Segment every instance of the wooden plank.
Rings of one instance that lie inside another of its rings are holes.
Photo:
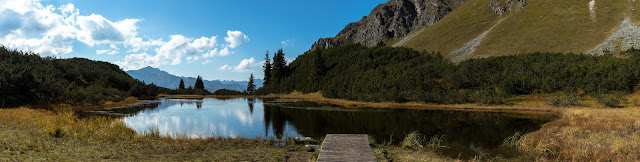
[[[368,136],[365,134],[327,134],[323,142],[319,156],[317,161],[377,161],[374,155],[372,150],[369,146]]]

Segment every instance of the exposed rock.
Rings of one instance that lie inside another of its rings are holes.
[[[491,8],[496,14],[503,15],[508,11],[513,11],[517,12],[529,3],[525,0],[491,0],[490,5],[489,3],[489,8]]]
[[[338,46],[343,44],[352,43],[358,43],[369,46],[375,46],[381,43],[386,43],[388,40],[400,38],[404,36],[414,29],[426,25],[433,25],[449,13],[456,6],[468,0],[390,0],[390,1],[379,5],[373,9],[369,15],[356,22],[352,23],[348,25],[334,37],[330,38],[322,38],[312,45],[312,49],[324,49]]]
[[[465,44],[464,46],[455,50],[450,53],[455,56],[452,60],[452,61],[457,63],[469,58],[475,51],[475,47],[477,47],[491,30],[503,21],[501,20],[500,20],[489,29],[474,39]]]
[[[640,49],[640,27],[633,26],[629,18],[626,18],[622,23],[617,31],[613,33],[609,39],[602,44],[587,53],[594,55],[600,55],[618,50],[624,51],[633,48]]]

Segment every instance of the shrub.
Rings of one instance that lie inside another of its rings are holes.
[[[477,92],[475,97],[474,97],[476,102],[481,105],[493,105],[504,104],[508,95],[503,91],[499,89],[495,88],[488,88],[490,89],[481,90]]]
[[[552,106],[565,106],[569,105],[572,106],[576,106],[580,105],[581,99],[581,97],[576,93],[570,93],[569,95],[564,98],[559,95],[560,94],[555,94],[554,96],[547,100],[547,103]]]
[[[61,128],[57,128],[53,130],[52,130],[49,134],[54,137],[56,138],[60,138],[64,137],[65,133],[63,129]]]
[[[611,94],[609,95],[600,95],[600,97],[598,99],[598,103],[608,107],[619,107],[619,104],[626,101],[626,98],[618,94]]]
[[[245,92],[242,92],[233,90],[225,89],[218,89],[220,90],[216,90],[213,94],[214,95],[249,95]]]
[[[401,145],[404,148],[410,149],[414,149],[423,147],[421,143],[422,143],[422,138],[420,134],[416,131],[409,133],[402,142]]]

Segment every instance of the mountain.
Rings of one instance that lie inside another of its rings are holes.
[[[605,53],[615,53],[632,48],[640,48],[640,26],[635,24],[640,23],[640,1],[628,0],[605,1],[601,0],[482,0],[391,0],[374,8],[370,15],[354,23],[349,24],[335,37],[321,39],[312,46],[313,50],[333,47],[344,44],[357,43],[369,46],[375,46],[382,43],[394,47],[407,47],[419,50],[439,52],[445,57],[457,62],[471,58],[478,58],[536,52],[585,53],[595,55],[601,55]]]
[[[422,26],[429,26],[434,24],[451,12],[454,9],[468,0],[392,0],[379,5],[373,9],[369,15],[356,22],[349,24],[333,38],[322,38],[312,45],[312,49],[324,49],[339,46],[345,44],[358,43],[369,46],[375,46],[379,44],[384,43],[392,39],[397,39],[403,37],[411,31]]]
[[[183,79],[186,87],[191,86],[195,83],[196,78],[192,77],[182,77],[173,75],[159,69],[148,66],[137,70],[131,70],[125,72],[132,77],[147,83],[153,83],[159,86],[171,89],[174,89],[178,87],[180,79]],[[204,80],[205,89],[211,92],[213,92],[219,89],[228,89],[240,91],[244,91],[247,86],[248,81],[231,81],[209,80]],[[259,79],[254,80],[257,87],[261,87],[263,83],[263,80]]]

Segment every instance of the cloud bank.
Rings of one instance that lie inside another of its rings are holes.
[[[188,63],[202,60],[203,64],[209,63],[213,57],[227,56],[233,54],[233,49],[249,41],[249,37],[240,31],[234,30],[228,30],[223,44],[218,44],[217,40],[218,36],[203,36],[199,38],[192,38],[177,34],[168,36],[169,40],[165,41],[161,39],[143,39],[138,33],[137,23],[143,19],[110,20],[98,14],[84,15],[72,4],[62,5],[63,6],[42,5],[39,0],[22,0],[10,1],[0,1],[0,45],[15,49],[32,51],[44,55],[60,55],[72,53],[74,42],[79,42],[91,47],[100,48],[108,45],[108,48],[96,49],[96,55],[114,55],[122,52],[127,54],[122,61],[114,62],[125,70],[136,69],[148,66],[160,67],[158,66],[182,64],[185,59]]]

